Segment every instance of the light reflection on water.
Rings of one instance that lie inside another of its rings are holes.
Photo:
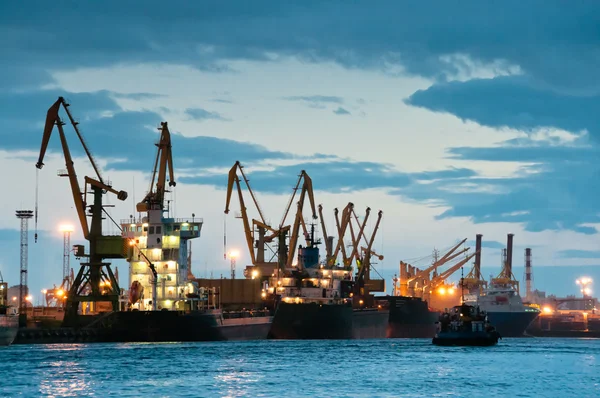
[[[310,396],[395,397],[470,396],[504,397],[511,396],[534,397],[585,397],[600,396],[600,365],[596,359],[600,353],[600,340],[558,339],[503,339],[497,347],[468,348],[434,347],[429,340],[388,340],[353,341],[279,341],[143,344],[16,345],[0,348],[0,397],[36,396],[203,397],[276,396],[283,397]]]

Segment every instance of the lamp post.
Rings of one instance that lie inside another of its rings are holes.
[[[592,292],[590,287],[588,287],[592,284],[593,280],[591,278],[587,277],[583,277],[576,280],[576,284],[580,286],[580,290],[583,295],[583,298],[591,298],[591,296]]]
[[[236,261],[237,257],[239,256],[239,252],[235,250],[229,252],[230,263],[231,275],[231,279],[235,279]]]
[[[70,263],[70,238],[71,234],[74,230],[74,227],[71,225],[59,225],[59,231],[63,233],[63,280],[61,285],[66,291],[70,291],[70,281],[69,277]]]

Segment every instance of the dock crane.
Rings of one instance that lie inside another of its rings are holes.
[[[168,185],[172,187],[176,186],[174,175],[172,152],[171,138],[167,122],[161,122],[161,126],[159,129],[161,133],[158,143],[155,144],[158,148],[153,170],[149,191],[142,201],[137,204],[136,208],[138,212],[147,212],[150,210],[164,210],[164,198],[166,191],[166,182],[167,170],[169,174],[169,180]],[[156,187],[153,186],[156,180]]]
[[[102,202],[103,195],[109,192],[117,196],[119,200],[123,201],[127,199],[127,192],[114,190],[110,185],[104,182],[94,159],[78,128],[78,124],[71,115],[68,102],[61,96],[50,108],[47,113],[39,157],[36,166],[39,170],[44,166],[43,162],[51,134],[55,124],[58,130],[67,170],[58,174],[69,178],[74,203],[85,240],[89,240],[89,253],[85,255],[83,246],[76,246],[76,257],[87,257],[88,262],[82,263],[69,292],[66,305],[64,323],[68,325],[77,316],[80,302],[86,302],[111,302],[113,311],[118,310],[119,288],[118,283],[108,263],[104,262],[105,259],[124,258],[126,249],[124,239],[120,236],[107,236],[102,234],[102,213],[105,212]],[[72,125],[98,178],[85,177],[84,190],[81,190],[63,127],[65,123],[61,120],[59,113],[61,106],[65,110]],[[93,196],[93,203],[87,206],[88,185]],[[85,210],[89,207],[91,218],[91,222],[89,226]]]
[[[230,170],[228,176],[228,180],[226,201],[224,214],[230,213],[230,204],[234,185],[236,188],[240,205],[240,217],[243,223],[246,242],[251,259],[252,265],[256,267],[266,266],[275,268],[277,264],[270,262],[265,262],[265,243],[270,242],[281,232],[270,226],[266,220],[250,185],[249,180],[243,170],[243,166],[237,160]],[[246,187],[259,214],[260,220],[252,219],[252,225],[251,227],[242,190],[241,178],[243,180]],[[258,229],[258,238],[255,243],[254,236],[255,229]],[[266,231],[272,232],[272,235],[266,237]],[[268,275],[272,274],[269,271]],[[241,179],[238,175],[239,172]]]
[[[378,213],[378,217],[370,238],[368,240],[367,247],[362,250],[362,255],[356,257],[358,270],[354,286],[356,299],[354,301],[359,307],[365,304],[369,306],[373,305],[373,297],[370,293],[370,291],[377,291],[380,289],[370,289],[370,282],[371,257],[373,253],[372,247],[384,212],[380,210]],[[367,212],[362,224],[360,232],[357,238],[354,242],[354,252],[358,249],[360,237],[364,232],[364,228],[371,208],[367,208]],[[381,291],[385,290],[383,285]]]
[[[296,251],[300,226],[302,226],[304,235],[308,243],[310,240],[309,234],[303,216],[303,210],[306,196],[308,195],[309,202],[311,209],[311,215],[313,220],[318,219],[316,209],[312,184],[312,180],[308,175],[305,170],[302,170],[287,206],[280,224],[279,229],[283,231],[286,218],[289,212],[297,191],[300,190],[300,195],[297,204],[297,209],[293,226],[290,234],[289,247],[285,261],[285,267],[289,269],[292,267],[294,256]]]

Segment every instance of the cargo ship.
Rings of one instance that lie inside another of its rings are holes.
[[[379,304],[389,309],[389,324],[387,338],[433,338],[436,332],[435,322],[439,319],[440,312],[432,308],[431,301],[440,297],[437,293],[443,291],[446,278],[468,261],[473,255],[468,256],[451,267],[448,271],[438,274],[437,270],[447,262],[451,261],[468,250],[468,248],[454,253],[466,240],[466,238],[452,247],[441,257],[435,250],[431,266],[421,270],[403,261],[400,262],[400,277],[393,278],[394,286],[393,295],[376,297]],[[447,289],[442,296],[452,299],[457,297],[451,289]]]
[[[477,305],[488,314],[489,320],[503,337],[522,337],[530,324],[537,318],[540,313],[539,309],[529,306],[525,306],[519,293],[519,284],[512,272],[513,234],[507,234],[507,248],[502,250],[502,270],[496,278],[491,278],[489,284],[476,281],[481,280],[480,276],[478,260],[475,265],[476,272],[474,280],[466,277],[466,283],[470,284],[470,292],[465,297],[465,302],[472,305]],[[477,235],[477,247],[480,251],[482,235]]]
[[[268,337],[272,339],[368,339],[385,338],[389,319],[389,311],[375,304],[374,297],[368,290],[370,280],[367,269],[369,264],[368,255],[364,256],[357,278],[353,278],[351,266],[328,266],[319,263],[319,255],[318,242],[314,238],[314,225],[312,225],[310,235],[307,239],[307,247],[298,247],[298,263],[291,272],[285,273],[277,269],[265,285],[263,293],[265,299],[275,301],[276,307],[271,328]]]

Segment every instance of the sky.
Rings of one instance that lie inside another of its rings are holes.
[[[466,237],[472,249],[476,233],[484,234],[483,265],[500,272],[500,255],[508,233],[515,233],[514,264],[522,267],[525,247],[532,247],[537,289],[561,295],[578,293],[574,280],[584,273],[594,276],[599,264],[600,122],[597,111],[600,101],[600,6],[595,2],[459,2],[380,1],[377,7],[366,1],[245,1],[163,2],[148,0],[141,9],[135,2],[28,2],[28,6],[4,3],[0,15],[0,42],[4,51],[0,64],[0,166],[4,172],[4,192],[0,217],[0,272],[11,285],[19,281],[19,224],[14,211],[38,207],[38,220],[29,222],[29,231],[38,230],[38,242],[29,241],[29,284],[33,293],[61,282],[62,236],[57,226],[67,223],[77,226],[70,243],[83,243],[68,182],[55,172],[65,168],[58,138],[53,135],[43,170],[35,170],[46,112],[59,95],[67,98],[102,172],[115,188],[130,193],[125,203],[107,195],[113,219],[128,218],[148,189],[160,121],[168,121],[172,135],[176,186],[170,197],[173,217],[203,217],[202,237],[193,243],[193,271],[198,275],[229,276],[229,263],[223,259],[223,236],[226,223],[228,250],[239,249],[238,270],[249,263],[240,220],[224,214],[227,171],[238,160],[242,163],[268,219],[278,224],[301,169],[312,177],[317,203],[323,204],[329,231],[334,227],[333,209],[353,202],[361,215],[368,206],[385,214],[374,247],[386,258],[373,266],[387,281],[388,290],[401,259],[425,267],[434,249],[445,250]],[[79,180],[94,173],[69,125],[67,132]],[[127,263],[116,261],[122,285],[127,285]],[[116,233],[117,229],[107,221],[104,231]]]

